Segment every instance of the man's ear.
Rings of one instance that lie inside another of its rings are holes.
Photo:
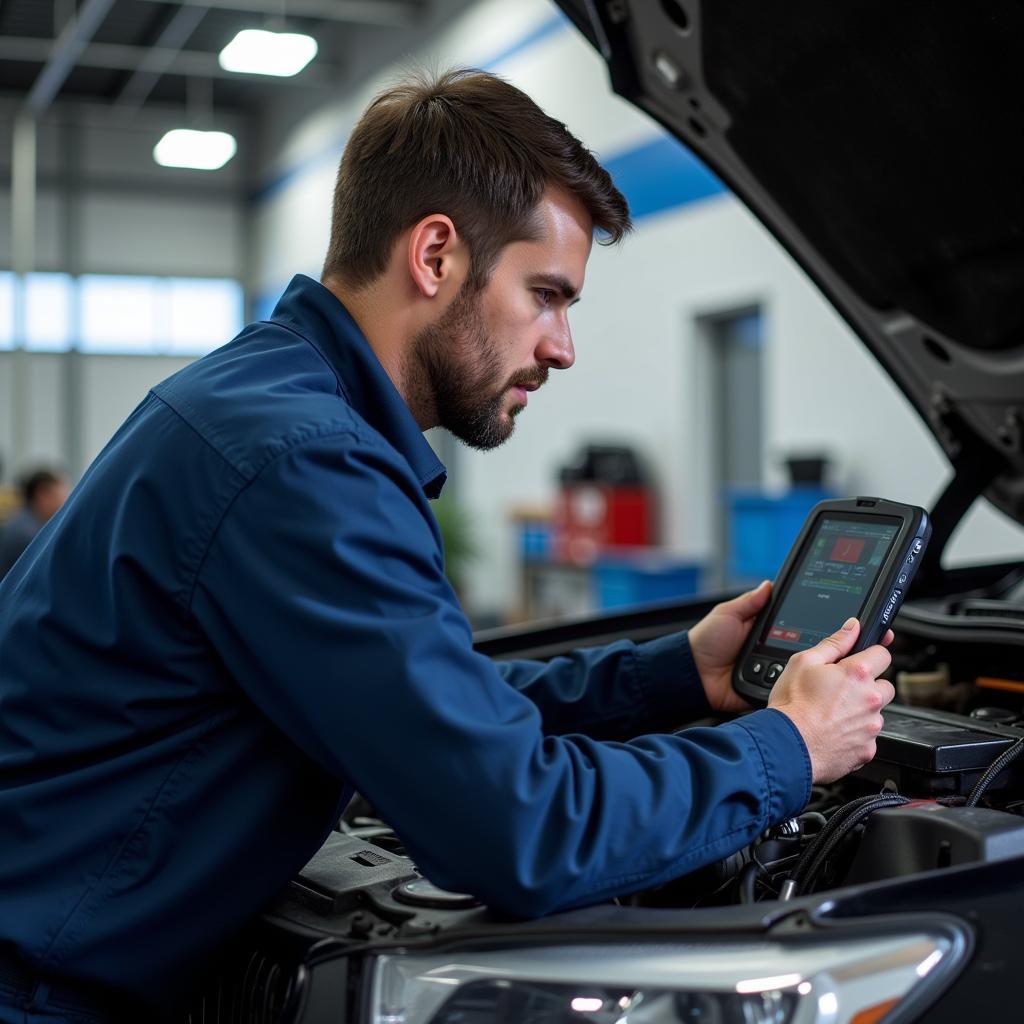
[[[450,218],[443,214],[431,214],[421,219],[410,231],[407,248],[408,269],[413,283],[423,297],[432,298],[443,290],[450,290],[453,284],[460,287],[467,268],[467,256],[466,249]]]

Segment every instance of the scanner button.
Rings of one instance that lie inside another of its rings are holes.
[[[915,562],[915,553],[911,552],[906,559],[906,564],[911,565]]]
[[[748,679],[760,681],[764,673],[766,665],[765,659],[757,657],[753,657],[747,660],[744,673]]]
[[[780,663],[776,662],[769,665],[765,673],[764,678],[765,683],[770,684],[775,682],[783,672],[785,666]]]
[[[913,552],[916,556],[922,549],[923,545],[923,541],[919,537],[915,542],[913,546]]]

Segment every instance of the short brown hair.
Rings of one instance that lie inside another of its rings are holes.
[[[512,241],[534,237],[533,215],[545,189],[552,184],[565,189],[586,208],[603,244],[617,243],[631,227],[628,204],[594,156],[561,123],[545,114],[525,93],[500,78],[475,69],[452,69],[433,77],[417,71],[373,100],[351,135],[340,164],[334,195],[331,238],[322,276],[338,275],[353,288],[369,283],[384,272],[394,243],[400,233],[431,212],[446,213],[467,242],[471,261],[469,285],[483,287],[502,249]]]

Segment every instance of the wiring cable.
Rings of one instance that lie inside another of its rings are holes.
[[[992,783],[1003,770],[1007,766],[1019,756],[1024,749],[1024,738],[1018,740],[995,759],[978,780],[968,796],[964,806],[971,807],[977,806],[978,802]]]
[[[809,843],[800,856],[790,878],[799,886],[811,861],[827,840],[832,831],[839,826],[847,815],[855,812],[858,807],[872,802],[878,798],[878,794],[871,794],[851,801],[837,808],[817,833],[812,836]]]
[[[811,892],[823,868],[837,848],[856,826],[876,811],[886,808],[901,806],[910,802],[909,798],[896,794],[887,794],[877,798],[872,802],[859,807],[852,813],[845,817],[841,823],[823,844],[816,857],[810,864],[805,875],[802,888]]]
[[[838,846],[858,824],[877,810],[889,807],[900,806],[909,802],[909,798],[892,793],[862,797],[843,806],[829,820],[827,826],[818,833],[801,856],[791,876],[791,895],[798,895],[811,890],[824,865]]]

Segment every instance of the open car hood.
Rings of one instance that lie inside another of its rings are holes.
[[[950,458],[955,480],[934,510],[933,566],[954,526],[980,493],[1017,522],[1024,522],[1024,115],[1024,63],[1018,49],[1024,34],[1024,6],[1017,0],[989,0],[953,8],[920,0],[839,4],[808,0],[769,3],[741,0],[556,0],[608,62],[613,88],[680,138],[744,201],[811,276],[905,393]]]

